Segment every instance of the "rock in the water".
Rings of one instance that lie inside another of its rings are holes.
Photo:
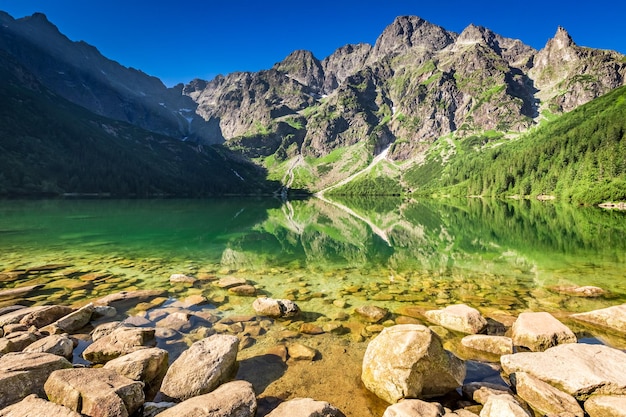
[[[579,297],[585,297],[590,298],[595,297],[599,297],[607,294],[607,291],[599,287],[593,286],[580,286],[573,285],[569,286],[561,286],[550,288],[553,290],[560,293],[574,296]]]
[[[51,335],[34,342],[24,349],[24,352],[44,352],[64,357],[71,361],[74,347],[72,340],[65,334],[61,335]]]
[[[254,417],[256,412],[257,404],[254,390],[251,384],[246,381],[233,381],[220,386],[212,392],[203,395],[195,396],[181,403],[158,414],[158,417]]]
[[[584,404],[585,410],[590,417],[626,417],[626,396],[606,396],[600,395],[596,396],[594,395],[587,400]]]
[[[20,321],[20,323],[39,328],[46,326],[73,312],[72,308],[67,306],[54,305],[50,306],[45,306],[41,309],[32,312],[23,317]]]
[[[571,318],[605,328],[622,334],[626,334],[626,304],[620,305],[598,310],[583,313],[573,314]]]
[[[222,278],[218,280],[216,284],[218,287],[226,289],[229,288],[247,284],[247,280],[243,278],[235,277],[231,276],[227,276]]]
[[[19,323],[23,318],[29,314],[33,313],[46,308],[46,306],[34,306],[36,307],[20,308],[16,310],[10,310],[5,312],[4,314],[0,315],[0,329],[7,325],[12,324]]]
[[[367,306],[362,306],[355,309],[355,313],[364,320],[370,323],[377,323],[381,321],[387,317],[390,311],[381,307],[370,305],[365,305]]]
[[[85,306],[73,312],[42,328],[42,331],[46,331],[52,334],[56,334],[67,333],[71,334],[76,332],[88,324],[94,311],[94,305],[90,303]]]
[[[254,301],[252,306],[256,313],[260,315],[277,318],[282,317],[292,317],[296,315],[300,312],[299,308],[293,301],[285,299],[264,298],[258,298]]]
[[[532,414],[526,411],[514,397],[510,395],[494,395],[490,396],[480,413],[480,417],[532,417]]]
[[[485,404],[491,395],[511,395],[514,393],[507,387],[484,382],[473,382],[463,385],[462,390],[463,395],[469,399],[480,404]]]
[[[526,312],[519,315],[512,328],[512,336],[514,347],[523,348],[536,352],[540,352],[557,345],[565,343],[576,343],[577,339],[573,332],[550,314],[546,312]]]
[[[0,408],[1,408],[19,401],[31,394],[35,394],[42,397],[44,396],[44,383],[52,372],[61,369],[71,368],[72,364],[64,358],[48,353],[9,353],[0,357]]]
[[[45,383],[45,392],[49,400],[69,408],[81,414],[93,417],[105,417],[114,416],[125,417],[133,414],[144,402],[143,384],[124,377],[111,370],[99,368],[79,368],[75,369],[66,369],[53,372]]]
[[[541,415],[550,414],[571,413],[573,417],[583,417],[584,413],[577,401],[571,396],[536,378],[524,372],[518,372],[511,378],[515,385],[517,394]]]
[[[234,336],[216,334],[195,343],[172,363],[163,381],[159,395],[164,400],[184,401],[192,397],[208,393],[231,378],[236,371],[236,362],[239,340]]]
[[[570,343],[556,346],[543,352],[528,352],[502,356],[501,363],[504,371],[508,374],[519,372],[525,372],[575,397],[579,400],[584,400],[592,394],[626,395],[626,353],[603,345],[574,344]]]
[[[177,273],[179,274],[172,274],[169,278],[170,283],[180,283],[193,285],[197,280],[196,278],[183,274]]]
[[[147,302],[155,298],[168,295],[165,290],[136,290],[134,291],[123,291],[103,297],[93,303],[97,306],[110,306],[115,308],[119,311],[123,311],[135,306],[141,302]]]
[[[424,314],[429,321],[451,330],[458,331],[463,333],[474,334],[481,333],[487,327],[488,323],[485,318],[481,315],[479,311],[464,304],[450,305],[442,310],[434,310],[426,311]]]
[[[282,403],[268,414],[265,417],[346,417],[340,410],[328,403],[323,401],[319,401],[309,398],[295,398]]]
[[[145,385],[144,392],[147,400],[152,400],[157,393],[168,368],[168,351],[158,348],[148,348],[136,351],[109,361],[104,366],[105,369],[111,369],[115,371],[119,374],[136,381],[142,381]]]
[[[244,296],[252,296],[256,295],[256,289],[254,286],[247,284],[243,284],[245,285],[240,285],[232,287],[228,289],[229,293],[231,293],[235,295]]]
[[[387,327],[375,338],[370,342],[364,355],[361,378],[367,388],[381,398],[390,403],[394,403],[403,398],[426,398],[443,395],[459,387],[465,376],[466,369],[464,363],[453,355],[443,349],[442,343],[438,336],[425,326],[410,324]]]
[[[289,345],[287,349],[290,358],[296,360],[306,360],[313,361],[319,353],[314,349],[308,346],[304,345],[300,343],[294,343]]]
[[[445,411],[441,404],[437,403],[431,403],[414,399],[405,399],[388,407],[384,412],[383,417],[440,417],[444,415]]]
[[[0,417],[78,417],[82,417],[78,413],[68,408],[58,404],[41,399],[34,394],[31,394],[19,402],[0,410]]]
[[[469,335],[462,338],[461,343],[464,346],[468,348],[498,355],[509,354],[513,354],[513,343],[511,338],[503,336],[477,335]]]
[[[123,327],[119,327],[107,335],[99,339],[87,347],[83,353],[83,357],[90,362],[102,364],[121,356],[149,346],[154,346],[156,342],[154,338],[155,333],[155,329],[147,328]]]

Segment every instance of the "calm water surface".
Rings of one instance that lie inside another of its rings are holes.
[[[352,306],[377,301],[393,309],[408,305],[429,305],[465,302],[478,308],[520,311],[530,309],[577,311],[623,302],[626,296],[626,213],[540,202],[450,201],[351,200],[327,202],[316,199],[283,203],[273,199],[224,199],[216,200],[61,200],[0,202],[0,271],[22,271],[57,263],[55,270],[2,278],[0,289],[37,284],[45,286],[26,297],[31,304],[50,300],[74,302],[129,288],[163,288],[171,291],[174,298],[199,289],[172,288],[168,279],[171,273],[230,275],[245,277],[267,296],[296,298],[315,311],[337,299],[347,299]],[[609,291],[609,296],[590,300],[562,295],[555,287],[592,284]],[[86,282],[71,277],[92,272],[102,273],[108,278]],[[246,308],[250,302],[246,297],[229,297],[233,308]],[[200,289],[208,296],[215,295],[218,290],[211,286]]]
[[[251,381],[265,410],[275,406],[277,398],[310,397],[331,402],[349,416],[381,417],[386,405],[360,384],[360,366],[367,343],[381,328],[362,322],[352,314],[357,306],[372,304],[388,308],[392,313],[385,326],[404,319],[419,320],[421,311],[464,302],[497,321],[513,317],[523,311],[549,311],[565,322],[581,337],[591,337],[624,350],[624,339],[579,327],[567,319],[568,314],[626,303],[626,213],[548,203],[521,201],[502,202],[477,200],[407,201],[388,199],[325,201],[314,199],[284,203],[274,199],[221,199],[217,200],[76,200],[0,201],[0,307],[17,303],[29,305],[55,303],[78,305],[120,290],[162,289],[168,296],[153,305],[139,305],[132,314],[167,306],[190,295],[204,295],[211,304],[201,306],[219,317],[253,314],[251,297],[235,295],[215,285],[217,279],[229,276],[243,278],[256,287],[259,294],[295,300],[304,313],[297,321],[278,321],[249,348],[241,350],[239,378]],[[344,333],[304,336],[297,340],[317,349],[321,359],[311,363],[289,362],[288,366],[266,352],[297,333],[303,321],[322,326],[330,321],[342,323]],[[468,379],[502,383],[496,367],[480,358],[464,355],[457,335],[439,330],[447,348],[468,361]],[[594,298],[569,296],[563,288],[585,285],[600,286],[607,294]],[[203,278],[193,286],[171,285],[168,278],[175,272]],[[194,340],[192,332],[163,347],[180,351]]]

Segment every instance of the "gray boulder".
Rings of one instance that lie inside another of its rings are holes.
[[[58,370],[72,367],[72,364],[64,358],[48,353],[9,353],[0,357],[0,408],[1,408],[19,401],[31,394],[35,394],[44,397],[44,383],[52,372]]]
[[[93,417],[127,417],[137,411],[144,401],[143,384],[124,377],[111,370],[99,368],[79,368],[75,369],[66,369],[53,372],[45,383],[45,392],[49,400],[69,408],[81,414]]]
[[[584,400],[593,394],[626,395],[626,353],[603,345],[574,344],[570,343],[556,346],[543,352],[528,352],[501,356],[501,362],[504,372],[511,374],[519,372],[525,372],[573,396],[579,400]]]
[[[72,360],[74,345],[72,341],[66,334],[61,335],[51,335],[41,339],[31,344],[22,351],[27,352],[43,352],[61,356],[69,360]]]
[[[404,398],[428,398],[446,394],[460,386],[464,379],[466,370],[465,365],[462,361],[450,353],[444,350],[440,338],[427,327],[414,324],[404,324],[386,328],[375,338],[369,344],[364,355],[361,379],[368,389],[387,402],[394,403]]]
[[[323,401],[319,401],[309,398],[295,398],[282,403],[268,414],[265,417],[346,417],[340,410],[328,403]]]
[[[519,315],[512,328],[512,337],[514,346],[518,348],[525,348],[531,351],[537,352],[544,351],[549,348],[564,343],[576,343],[577,339],[573,332],[550,314],[546,312],[526,312]]]
[[[85,349],[83,353],[83,357],[90,362],[100,364],[108,362],[108,361],[143,348],[155,346],[156,342],[154,337],[155,333],[155,329],[151,328],[119,327],[118,328],[94,342]]]
[[[464,333],[473,334],[481,333],[487,327],[488,323],[485,318],[481,315],[479,311],[464,304],[449,306],[441,310],[429,310],[424,313],[425,317],[432,322],[448,329]]]
[[[0,410],[0,417],[47,417],[51,416],[56,417],[80,417],[80,414],[68,408],[58,404],[41,399],[34,394],[31,394],[19,402]]]
[[[121,356],[106,363],[103,368],[114,370],[119,374],[135,381],[142,381],[145,385],[144,392],[147,400],[152,400],[159,390],[162,381],[168,369],[168,351],[158,348],[143,349]]]
[[[160,400],[183,401],[196,396],[208,393],[234,376],[237,366],[236,360],[238,351],[239,339],[235,336],[216,334],[193,344],[172,363],[164,378],[158,398]]]
[[[257,404],[255,394],[252,385],[246,381],[233,381],[222,385],[210,393],[193,397],[158,414],[159,417],[254,417],[256,412]],[[291,417],[296,417],[292,413]]]

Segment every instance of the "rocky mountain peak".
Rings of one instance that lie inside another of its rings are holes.
[[[363,43],[359,44],[349,44],[339,48],[329,56],[322,61],[322,65],[325,72],[324,93],[328,94],[338,87],[345,79],[363,68],[372,49],[370,44]]]
[[[385,56],[394,56],[402,53],[412,48],[421,48],[432,51],[439,51],[455,41],[457,34],[452,32],[447,31],[441,27],[416,16],[400,16],[395,19],[393,23],[386,28],[377,40],[371,55],[370,61],[375,61]]]
[[[315,92],[320,92],[324,81],[324,73],[320,62],[309,50],[296,50],[290,54],[282,61],[274,65],[274,69],[284,73],[289,77],[310,88]]]
[[[495,35],[492,31],[481,26],[471,24],[463,30],[455,42],[458,44],[470,43],[485,42],[493,42]]]
[[[552,48],[558,49],[562,49],[573,46],[576,46],[572,38],[564,27],[559,26],[556,33],[554,37],[549,41],[547,46],[551,44]]]

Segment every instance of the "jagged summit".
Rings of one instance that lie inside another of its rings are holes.
[[[568,48],[566,47],[576,46],[572,38],[565,28],[559,26],[555,35],[552,39],[548,41],[546,48],[551,47],[559,49]]]

